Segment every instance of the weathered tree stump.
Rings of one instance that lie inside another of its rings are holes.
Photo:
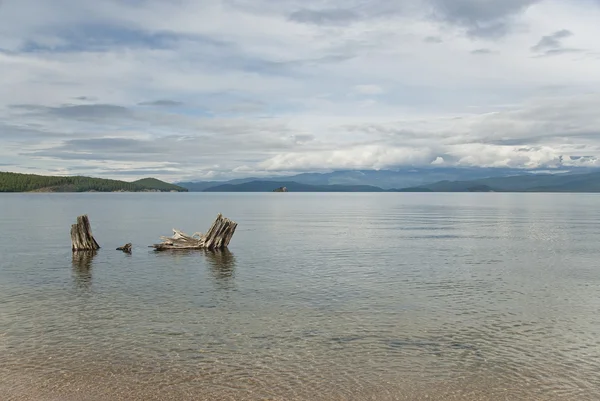
[[[71,225],[71,231],[72,251],[79,251],[86,250],[86,251],[99,249],[100,247],[94,238],[92,234],[91,226],[87,215],[77,217],[77,224]]]
[[[128,243],[123,246],[115,249],[118,250],[122,251],[126,253],[131,253],[132,251],[132,244],[130,243]]]
[[[223,249],[228,246],[234,234],[238,223],[223,217],[220,213],[206,234],[196,233],[190,236],[176,229],[173,229],[174,235],[171,237],[161,237],[162,243],[153,245],[156,251],[169,250],[194,249]]]

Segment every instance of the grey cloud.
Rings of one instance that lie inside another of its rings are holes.
[[[571,104],[560,101],[523,110],[497,113],[480,121],[476,118],[450,130],[412,130],[400,128],[403,122],[391,122],[384,124],[361,124],[340,126],[340,131],[354,132],[353,140],[342,143],[324,143],[306,132],[295,132],[277,124],[262,125],[254,121],[232,119],[217,121],[206,120],[197,125],[194,132],[146,140],[123,138],[97,138],[68,140],[57,146],[49,145],[44,149],[23,154],[29,158],[50,158],[58,160],[77,160],[83,164],[90,160],[135,163],[148,166],[141,167],[185,176],[189,171],[218,171],[225,176],[241,165],[256,169],[262,168],[302,171],[324,168],[388,167],[405,163],[427,164],[440,155],[449,164],[490,165],[499,160],[509,160],[511,166],[518,167],[534,162],[555,164],[562,144],[569,144],[571,139],[585,146],[576,152],[583,154],[596,154],[594,147],[600,135],[589,128],[597,119],[594,102],[590,101]],[[134,175],[145,174],[130,166],[123,167]],[[506,147],[520,147],[508,153],[502,153]],[[174,160],[178,163],[158,167],[152,162],[166,165]],[[364,149],[370,149],[368,158],[364,156]],[[551,154],[546,153],[549,146],[554,149]],[[486,137],[483,132],[495,133]],[[589,121],[588,115],[596,119]]]
[[[512,18],[516,15],[522,12],[532,5],[542,0],[504,0],[500,1],[496,0],[429,0],[434,7],[434,13],[436,17],[450,23],[464,26],[467,30],[467,34],[478,37],[495,38],[505,35],[509,30]]]
[[[30,157],[44,157],[65,160],[89,160],[102,161],[106,160],[121,161],[158,161],[157,155],[164,155],[165,148],[160,146],[159,142],[122,138],[92,138],[90,139],[76,139],[64,141],[61,145],[31,152],[24,152],[20,155]]]
[[[573,34],[571,31],[564,29],[556,32],[550,35],[542,37],[538,43],[531,48],[531,50],[536,52],[559,48],[562,46],[561,40],[568,37],[572,36]]]
[[[165,169],[155,169],[149,168],[147,169],[142,168],[138,169],[131,169],[107,170],[96,173],[100,176],[116,176],[114,175],[123,176],[136,176],[147,175],[158,176],[168,174],[175,172],[173,170]]]
[[[300,144],[302,144],[315,140],[315,138],[313,135],[307,134],[297,134],[292,137],[295,143]]]
[[[26,104],[24,105],[10,105],[11,109],[28,111],[29,115],[48,116],[52,116],[70,119],[80,120],[122,118],[130,117],[132,114],[130,110],[125,107],[116,105],[106,104],[76,105],[69,105],[53,107],[49,107],[37,105]]]
[[[65,138],[69,134],[47,130],[34,124],[14,125],[15,124],[0,123],[0,138],[6,140],[13,142],[29,142],[32,140],[39,140],[48,139]]]
[[[443,41],[441,37],[437,36],[429,36],[424,39],[425,44],[426,43],[437,44],[443,43]]]
[[[79,165],[77,166],[70,166],[66,167],[67,170],[72,171],[79,170],[83,171],[96,170],[98,169],[98,166],[85,166]]]
[[[131,110],[123,106],[108,104],[65,105],[53,107],[25,104],[27,105],[11,105],[10,108],[16,110],[23,110],[27,112],[25,116],[50,117],[57,117],[65,119],[85,121],[113,120],[133,118],[134,114]]]
[[[520,138],[500,139],[483,139],[479,142],[481,143],[500,146],[521,146],[530,144],[534,144],[543,143],[546,139],[546,137],[524,137]],[[522,148],[521,151],[526,148]],[[527,150],[531,150],[528,147]]]
[[[236,113],[246,113],[257,112],[262,111],[266,109],[266,104],[261,102],[255,101],[249,101],[245,102],[234,103],[221,108],[222,111]]]
[[[159,143],[141,140],[125,138],[93,138],[89,139],[74,139],[63,142],[65,143],[59,148],[55,148],[58,150],[62,150],[90,152],[106,151],[118,153],[136,151],[143,153],[161,153],[161,148]]]
[[[438,11],[442,12],[447,18],[452,20],[473,23],[484,21],[492,21],[518,13],[541,0],[504,0],[500,1],[494,0],[429,0],[436,6]]]
[[[222,164],[224,158],[237,161],[241,155],[256,158],[267,152],[293,149],[300,144],[291,137],[286,126],[278,123],[272,123],[267,120],[225,119],[212,118],[206,119],[148,113],[145,120],[136,115],[138,119],[154,127],[160,126],[161,131],[181,132],[181,134],[160,136],[145,140],[123,137],[100,137],[84,138],[87,134],[81,133],[84,137],[63,141],[60,145],[48,144],[43,149],[35,148],[31,150],[26,149],[19,155],[31,158],[50,158],[58,160],[92,160],[103,161],[108,160],[130,162],[167,162],[171,160],[184,160],[190,163],[203,163]],[[112,135],[123,135],[117,131]],[[307,136],[301,139],[308,140]]]
[[[198,35],[184,35],[166,31],[148,31],[132,26],[112,23],[112,21],[98,21],[94,23],[76,23],[58,27],[54,31],[51,38],[55,40],[48,42],[48,37],[31,37],[24,41],[19,51],[29,53],[43,53],[47,52],[60,53],[74,53],[83,51],[92,52],[102,52],[115,47],[164,49],[168,49],[178,42],[183,40],[192,39],[205,42],[209,45],[216,46],[220,45],[220,41]]]
[[[361,17],[353,11],[345,9],[329,9],[317,10],[301,9],[290,14],[289,19],[296,22],[320,25],[333,24],[344,24],[356,21]]]
[[[548,50],[540,55],[536,56],[539,57],[546,57],[550,56],[566,54],[579,53],[583,52],[585,50],[574,48],[558,48],[556,49],[552,49]]]
[[[433,18],[448,23],[465,27],[468,35],[476,37],[495,38],[501,37],[510,31],[514,17],[526,10],[530,6],[543,0],[425,0],[424,4],[430,7]],[[363,2],[349,0],[344,7],[338,7],[334,1],[312,1],[308,0],[301,3],[303,7],[289,14],[288,18],[293,21],[306,24],[325,25],[339,25],[352,23],[363,19],[388,17],[392,15],[409,15],[416,10],[415,5],[412,1],[407,0],[391,2],[383,0],[375,0],[367,4]],[[428,43],[438,43],[436,40]]]
[[[33,112],[38,111],[44,111],[48,109],[47,107],[38,105],[24,104],[14,104],[7,106],[11,109],[16,110],[21,110]]]
[[[130,110],[125,107],[107,104],[96,104],[92,105],[78,105],[72,106],[52,107],[47,109],[48,114],[64,118],[79,119],[92,119],[115,118],[120,118],[129,117],[131,114]]]
[[[237,43],[208,35],[167,32],[158,31],[120,28],[110,25],[91,25],[84,24],[67,29],[60,29],[57,34],[65,44],[59,48],[48,48],[43,45],[33,43],[29,43],[20,51],[26,53],[56,53],[109,52],[117,48],[148,49],[152,50],[161,49],[167,52],[177,51],[185,54],[193,47],[193,62],[206,69],[222,70],[241,70],[264,75],[274,75],[287,76],[296,73],[296,68],[316,63],[336,62],[340,60],[325,57],[316,59],[282,60],[275,60],[257,55],[245,49]],[[152,104],[155,102],[149,101],[140,105],[149,106],[175,106],[171,104]],[[159,98],[158,102],[165,101]]]
[[[96,101],[97,99],[93,97],[85,96],[79,96],[74,98],[75,100],[86,101]]]
[[[600,130],[593,132],[586,132],[584,131],[571,133],[567,132],[560,132],[549,134],[543,134],[535,135],[504,139],[483,139],[479,142],[483,143],[501,146],[513,146],[536,145],[544,145],[552,142],[561,143],[571,143],[575,140],[581,141],[582,140],[592,140],[600,138]]]
[[[488,55],[493,53],[491,49],[485,48],[480,48],[482,49],[478,49],[471,51],[471,54],[476,55]]]
[[[583,51],[582,49],[570,48],[563,47],[563,40],[574,35],[570,30],[562,29],[550,35],[543,36],[537,44],[531,47],[531,51],[538,54],[538,56],[549,56],[573,53],[579,53]]]
[[[138,103],[138,105],[143,106],[149,106],[168,107],[174,107],[183,105],[183,102],[170,100],[157,100],[155,101],[147,101]]]
[[[489,38],[494,39],[499,38],[506,35],[509,31],[509,27],[508,23],[503,21],[504,22],[498,22],[485,25],[477,25],[470,28],[467,32],[469,36]]]
[[[443,43],[444,41],[441,37],[437,36],[427,36],[424,40],[423,38],[423,42],[427,43],[431,43],[436,44]]]

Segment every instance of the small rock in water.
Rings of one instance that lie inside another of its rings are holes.
[[[132,249],[132,245],[131,243],[127,243],[127,244],[121,247],[117,248],[117,250],[120,250],[127,253],[131,253]]]

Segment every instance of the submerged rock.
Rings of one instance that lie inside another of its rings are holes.
[[[127,253],[131,253],[132,249],[132,243],[128,243],[123,246],[116,249],[116,250],[120,250]]]

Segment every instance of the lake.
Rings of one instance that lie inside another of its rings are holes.
[[[600,400],[600,195],[564,194],[316,194],[121,193],[41,194],[0,194],[0,393],[3,400],[99,401],[104,400],[590,400]],[[219,211],[240,224],[227,252],[155,252],[148,247],[178,228],[188,233],[207,230]],[[69,229],[79,214],[89,215],[95,237],[102,247],[96,254],[71,255]],[[130,256],[114,249],[130,241],[134,251]]]

